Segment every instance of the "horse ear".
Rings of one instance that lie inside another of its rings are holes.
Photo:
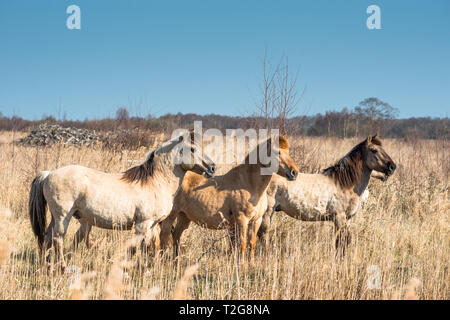
[[[366,140],[367,140],[367,143],[371,143],[372,139],[372,136],[370,135],[369,134]]]
[[[287,138],[286,134],[282,134],[284,135],[279,136],[279,148],[284,149],[289,149],[290,146],[288,141]]]
[[[379,133],[374,133],[376,134],[372,136],[372,140],[376,138],[378,134]]]

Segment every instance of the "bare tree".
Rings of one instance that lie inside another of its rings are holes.
[[[127,127],[128,126],[129,114],[128,110],[124,107],[119,107],[116,112],[116,117],[119,126]]]
[[[129,118],[129,114],[128,110],[124,107],[119,107],[116,112],[116,119],[120,121],[128,120]]]
[[[281,58],[278,64],[273,65],[267,57],[267,52],[266,50],[263,62],[263,78],[260,84],[261,99],[255,104],[260,117],[264,118],[264,127],[270,130],[273,126],[273,119],[277,120],[276,126],[279,128],[282,134],[286,134],[288,130],[288,118],[294,114],[305,90],[299,93],[297,85],[299,70],[294,73],[290,70],[288,58],[286,57]]]
[[[296,110],[299,103],[304,93],[305,89],[304,88],[300,94],[297,87],[297,82],[299,74],[299,69],[293,74],[290,73],[288,60],[287,56],[279,65],[276,75],[276,95],[275,93],[276,101],[275,106],[278,117],[278,123],[281,134],[287,134],[288,129],[287,124],[288,118],[292,116]]]
[[[256,103],[256,107],[260,115],[265,120],[264,127],[269,130],[272,126],[272,120],[276,107],[277,94],[276,85],[276,79],[279,69],[279,65],[274,67],[268,59],[267,56],[267,51],[265,51],[263,63],[263,78],[261,84],[260,83],[261,99]]]

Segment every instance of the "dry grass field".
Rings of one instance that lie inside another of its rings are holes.
[[[269,252],[258,251],[253,262],[240,264],[234,254],[228,251],[228,240],[225,231],[206,230],[194,225],[183,235],[180,259],[175,261],[166,257],[142,257],[137,255],[127,261],[125,250],[127,243],[132,237],[133,231],[110,231],[94,228],[91,234],[92,247],[88,250],[83,244],[75,251],[70,247],[79,222],[73,219],[64,242],[69,266],[63,274],[48,275],[42,264],[28,218],[28,194],[31,181],[40,170],[50,170],[70,164],[78,164],[110,172],[120,172],[139,162],[154,145],[132,152],[124,150],[104,150],[97,148],[55,146],[46,148],[16,146],[10,141],[26,134],[0,133],[0,299],[164,299],[181,298],[204,299],[450,299],[450,214],[449,199],[450,145],[449,141],[397,140],[385,140],[385,149],[397,164],[397,170],[386,183],[374,179],[369,183],[370,196],[362,209],[351,222],[353,240],[346,256],[341,260],[335,259],[333,225],[329,223],[297,221],[280,213],[274,216]],[[341,158],[359,140],[355,139],[297,138],[291,137],[291,153],[301,172],[315,172]]]

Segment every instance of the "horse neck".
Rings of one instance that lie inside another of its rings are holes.
[[[179,165],[174,164],[172,159],[171,152],[166,154],[161,154],[159,157],[155,158],[155,169],[153,178],[152,182],[154,186],[166,186],[173,193],[177,190],[183,179],[185,172]]]
[[[363,165],[363,171],[360,179],[355,185],[353,189],[354,192],[360,197],[367,187],[369,182],[372,170],[370,169],[365,165]]]
[[[368,169],[362,158],[362,149],[358,146],[354,149],[347,155],[331,167],[326,169],[324,173],[330,177],[334,177],[335,181],[344,189],[349,189],[353,191],[360,196],[364,191],[369,181],[370,177],[371,170]]]
[[[272,175],[262,175],[260,170],[264,167],[258,162],[257,164],[248,164],[247,162],[237,167],[238,176],[242,177],[242,181],[247,181],[249,186],[246,186],[252,193],[259,197],[265,192],[271,180]]]

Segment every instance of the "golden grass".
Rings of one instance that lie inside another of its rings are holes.
[[[83,243],[74,253],[70,243],[79,224],[73,219],[65,240],[65,251],[69,267],[64,274],[48,275],[42,265],[35,240],[28,219],[28,194],[31,181],[40,170],[50,170],[69,164],[79,164],[110,172],[123,171],[144,157],[146,150],[142,148],[136,152],[98,150],[57,145],[50,148],[17,147],[10,143],[12,133],[0,134],[0,273],[0,299],[164,299],[181,298],[204,299],[450,299],[449,263],[450,259],[449,188],[450,150],[448,141],[416,141],[385,140],[385,148],[398,165],[397,171],[386,183],[376,180],[369,183],[370,195],[366,204],[351,222],[353,241],[343,261],[335,259],[333,228],[331,223],[308,223],[295,220],[282,214],[275,215],[270,236],[270,250],[265,254],[258,252],[253,262],[241,264],[233,253],[228,252],[228,240],[224,231],[205,230],[193,224],[183,237],[180,259],[174,261],[166,256],[156,257],[137,255],[130,259],[124,253],[128,243],[133,237],[133,231],[110,231],[94,228],[91,234],[92,249],[87,250]],[[291,152],[301,172],[316,172],[343,156],[359,140],[353,139],[291,138]],[[378,281],[379,287],[369,285]]]

